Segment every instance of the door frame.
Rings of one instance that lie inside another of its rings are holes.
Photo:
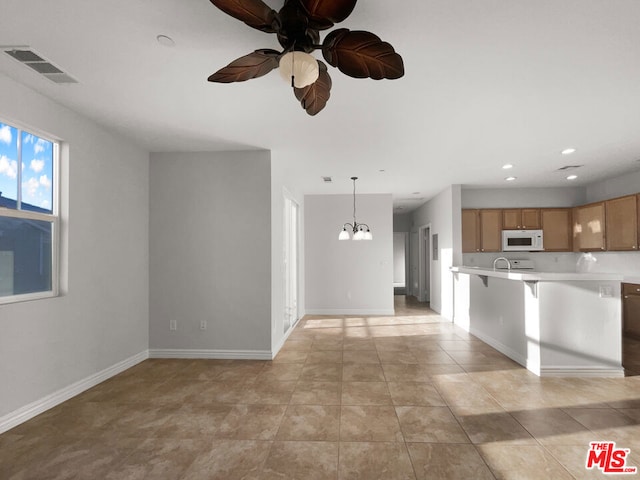
[[[283,286],[283,332],[285,335],[296,325],[300,318],[300,304],[299,300],[300,296],[300,207],[298,203],[292,195],[287,190],[283,188]],[[288,313],[289,306],[287,301],[291,293],[290,287],[293,287],[293,292],[295,293],[294,310],[291,315]],[[289,277],[291,270],[290,265],[291,259],[295,264],[295,285],[292,284]],[[293,237],[296,256],[292,255],[289,248]],[[295,211],[295,231],[292,231],[291,220]],[[289,212],[288,202],[290,202],[292,211]],[[288,322],[288,329],[284,329]],[[291,319],[288,318],[289,314]]]

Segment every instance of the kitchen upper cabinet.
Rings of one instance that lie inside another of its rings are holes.
[[[605,218],[606,218],[604,201],[577,207],[574,209],[573,222],[573,242],[575,251],[603,251],[606,249]]]
[[[498,209],[483,209],[479,211],[480,235],[480,252],[498,252],[502,250],[502,210]]]
[[[544,250],[556,252],[565,251],[572,251],[572,234],[571,230],[572,224],[572,214],[571,209],[567,208],[540,209],[541,222],[543,233]]]
[[[632,195],[609,200],[605,202],[606,210],[606,228],[607,250],[618,251],[632,251],[638,249],[638,218],[637,195]]]
[[[640,339],[640,284],[630,284],[622,283],[623,305],[623,333],[627,336],[631,336]]]
[[[527,229],[541,229],[541,214],[540,209],[529,208],[527,209],[506,209],[502,210],[502,228],[506,230]]]
[[[497,252],[501,251],[502,210],[496,209],[462,209],[462,243],[463,253],[488,252]]]
[[[479,227],[479,215],[478,210],[472,209],[462,209],[462,249],[463,253],[474,253],[480,251],[479,240],[480,242]]]

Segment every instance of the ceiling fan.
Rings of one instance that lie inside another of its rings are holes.
[[[315,115],[323,109],[329,99],[332,83],[326,64],[310,55],[314,50],[322,50],[323,57],[330,65],[337,68],[343,73],[354,78],[395,79],[404,76],[404,67],[402,58],[389,43],[383,41],[373,33],[365,31],[352,31],[342,28],[331,31],[320,45],[320,31],[329,29],[349,16],[358,0],[285,0],[283,7],[277,12],[260,0],[210,0],[220,10],[254,28],[267,33],[275,33],[283,50],[261,49],[235,60],[209,77],[209,82],[228,83],[239,82],[263,76],[279,67],[284,78],[290,79],[296,97],[309,115]]]

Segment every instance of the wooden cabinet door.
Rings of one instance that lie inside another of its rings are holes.
[[[541,229],[540,209],[530,208],[525,209],[502,209],[502,228],[506,230],[537,229]]]
[[[541,209],[540,212],[543,235],[544,251],[571,251],[572,247],[571,220],[572,220],[571,209],[565,208],[555,208],[551,209]]]
[[[463,253],[474,253],[480,251],[479,242],[479,233],[478,210],[466,209],[462,209],[462,249]]]
[[[637,338],[640,338],[640,285],[634,284],[623,284],[623,330],[626,335],[630,335]]]
[[[636,195],[632,195],[606,201],[606,228],[607,250],[619,251],[632,250],[637,250],[638,246],[638,223],[637,200]]]
[[[483,209],[479,211],[480,227],[480,250],[483,252],[498,252],[502,250],[502,210],[498,209]]]
[[[541,224],[540,209],[521,209],[521,224],[523,229],[541,229]]]
[[[605,206],[604,201],[579,207],[575,208],[573,237],[574,235],[574,250],[583,251],[601,251],[605,250],[606,239],[605,230]]]
[[[503,209],[502,212],[502,228],[506,230],[514,230],[521,229],[521,209]]]

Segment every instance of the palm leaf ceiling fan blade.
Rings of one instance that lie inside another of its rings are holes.
[[[237,19],[242,21],[249,26],[268,33],[275,33],[278,29],[278,22],[277,13],[261,0],[210,0],[215,6],[229,15]]]
[[[263,76],[278,67],[280,52],[268,49],[261,49],[239,58],[235,60],[225,67],[219,70],[208,78],[209,82],[226,83],[240,82]]]
[[[281,57],[291,58],[293,52],[305,52],[294,69],[291,61],[291,73],[287,69],[285,75],[300,84],[306,84],[315,78],[315,62],[318,62],[319,76],[315,82],[303,88],[294,88],[295,95],[309,115],[316,115],[325,107],[330,97],[332,82],[325,64],[310,55],[316,50],[321,49],[325,60],[346,75],[357,78],[396,79],[404,75],[403,59],[389,43],[383,41],[373,33],[365,31],[351,31],[347,29],[339,29],[329,32],[321,46],[319,31],[327,29],[347,18],[355,8],[357,0],[284,0],[284,5],[277,13],[261,0],[209,0],[220,10],[254,28],[269,33],[275,33],[283,51],[261,49],[237,59],[208,77],[209,82],[226,83],[240,82],[260,77],[279,67]],[[296,81],[310,72],[312,76],[303,82]],[[305,72],[305,65],[312,68]]]
[[[325,63],[318,61],[320,73],[318,78],[315,83],[303,88],[294,88],[294,93],[296,97],[301,103],[302,106],[309,115],[313,116],[320,112],[326,105],[330,97],[330,91],[332,86],[332,82]]]
[[[309,19],[312,24],[323,25],[330,25],[320,29],[330,28],[333,24],[342,22],[351,14],[358,0],[299,0],[302,6],[306,12]]]
[[[338,68],[341,72],[354,78],[391,79],[396,79],[404,76],[404,67],[402,58],[389,43],[383,41],[373,33],[364,31],[351,31],[347,29],[339,29],[331,32],[325,39],[322,49],[323,55],[329,64]]]

